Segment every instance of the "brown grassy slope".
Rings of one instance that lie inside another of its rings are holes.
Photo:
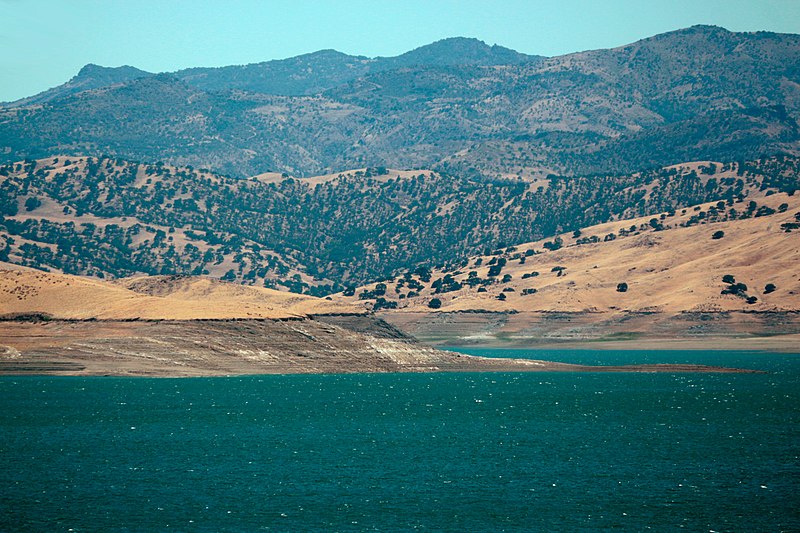
[[[112,283],[89,278],[43,272],[7,264],[0,262],[0,316],[33,313],[44,313],[55,318],[74,319],[163,319],[174,320],[252,318],[287,318],[319,314],[357,311],[351,306],[313,297],[298,295],[262,288],[241,286],[201,277],[172,277],[132,278]]]
[[[684,311],[800,310],[800,229],[787,234],[780,224],[796,221],[795,214],[800,212],[800,195],[776,194],[757,199],[758,205],[778,209],[781,204],[788,204],[787,211],[766,216],[681,227],[690,217],[707,211],[710,204],[679,210],[672,216],[665,215],[661,222],[665,229],[658,232],[649,226],[651,216],[593,226],[582,231],[581,238],[597,236],[602,242],[578,245],[572,234],[561,235],[565,245],[557,251],[545,251],[542,241],[521,245],[504,256],[509,261],[485,292],[467,286],[457,291],[436,294],[428,282],[416,297],[400,299],[397,290],[400,277],[387,282],[386,300],[397,301],[399,312],[434,312],[427,305],[433,297],[442,301],[441,311],[482,310],[501,311],[650,311],[673,313]],[[468,265],[450,274],[462,283],[473,270],[482,279],[488,278],[488,264],[494,256],[470,258]],[[755,304],[749,304],[741,297],[719,294],[727,286],[721,280],[726,273],[748,286],[747,294],[759,298]],[[353,297],[336,296],[335,300],[356,303],[363,289],[374,290],[376,283],[357,290]],[[619,228],[637,227],[632,234],[620,237]],[[768,282],[778,287],[772,294],[762,294]],[[447,272],[434,269],[431,282],[443,277]],[[537,251],[521,265],[521,257],[528,250]],[[628,283],[628,292],[617,292],[618,283]],[[616,235],[615,241],[603,242],[604,237],[612,232]],[[747,202],[732,204],[738,211],[744,210]],[[711,235],[722,230],[725,237],[715,240]],[[522,295],[523,289],[537,289],[535,294]],[[522,274],[539,272],[538,276],[522,279]],[[507,284],[500,281],[507,273],[513,277]],[[561,277],[552,268],[565,267]],[[404,296],[409,292],[407,285],[399,289]],[[366,300],[361,303],[369,308],[374,300]],[[497,299],[501,293],[506,297],[505,301]]]

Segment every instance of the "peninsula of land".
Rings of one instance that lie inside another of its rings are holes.
[[[752,372],[747,370],[689,365],[585,366],[546,361],[476,357],[430,347],[375,316],[345,305],[335,306],[330,300],[241,286],[207,278],[183,277],[151,277],[108,282],[5,265],[0,272],[0,300],[3,319],[0,323],[0,374],[181,377],[270,374],[412,372],[500,372],[563,371],[642,372]]]

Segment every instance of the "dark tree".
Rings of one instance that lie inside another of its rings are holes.
[[[489,277],[495,277],[499,275],[501,273],[502,269],[502,265],[497,264],[493,264],[489,269],[488,274]]]
[[[628,288],[628,284],[626,282],[622,282],[617,285],[616,291],[622,293],[627,292]]]
[[[716,240],[720,239],[724,237],[724,231],[720,230],[718,230],[712,234],[712,239]]]
[[[548,241],[543,244],[543,247],[551,251],[555,251],[561,248],[563,244],[561,237],[556,237],[552,242]]]
[[[25,202],[25,207],[26,211],[32,211],[41,206],[42,202],[38,197],[28,197]]]
[[[441,308],[442,303],[440,299],[436,298],[434,298],[429,301],[428,306],[429,308],[433,309],[437,309]]]

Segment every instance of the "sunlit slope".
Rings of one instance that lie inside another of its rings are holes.
[[[533,242],[472,259],[455,270],[433,269],[427,283],[425,274],[414,273],[384,281],[385,291],[375,283],[356,290],[353,296],[336,295],[339,300],[362,303],[366,308],[383,298],[378,307],[397,307],[397,311],[457,311],[461,310],[526,311],[643,311],[677,313],[682,311],[799,310],[800,304],[800,195],[776,194],[729,205],[712,203],[680,210],[672,214],[613,222],[586,228],[576,236],[572,233],[560,235],[561,247],[553,251],[555,239]],[[745,284],[747,289],[722,280],[727,275],[733,276],[734,282]],[[494,263],[496,275],[488,275]],[[504,261],[504,265],[497,271],[497,264]]]
[[[37,313],[57,318],[76,319],[168,319],[173,320],[251,318],[285,318],[319,314],[355,311],[350,306],[312,297],[292,294],[268,289],[242,286],[200,277],[157,277],[128,279],[113,283],[88,278],[43,272],[0,263],[0,315],[8,316]]]

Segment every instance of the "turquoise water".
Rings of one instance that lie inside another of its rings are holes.
[[[769,374],[422,374],[287,376],[195,379],[0,377],[0,530],[90,531],[108,529],[238,531],[271,530],[550,530],[573,531],[618,528],[627,530],[754,531],[800,530],[800,355],[687,352],[556,352],[553,359],[577,362],[594,357],[610,363],[673,362],[728,363],[770,370]],[[481,352],[542,357],[542,352]]]

